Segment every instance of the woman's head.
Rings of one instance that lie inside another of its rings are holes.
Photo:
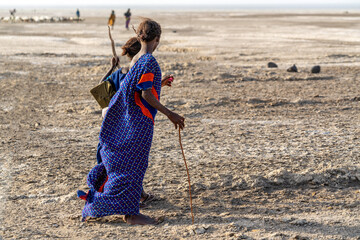
[[[133,37],[129,39],[122,48],[123,49],[122,56],[127,56],[131,59],[140,51],[141,47],[141,45],[137,38],[138,37]]]
[[[154,39],[158,42],[159,42],[161,34],[161,27],[156,21],[149,19],[144,19],[137,28],[136,33],[138,37],[139,41],[146,42],[150,42],[154,40]]]

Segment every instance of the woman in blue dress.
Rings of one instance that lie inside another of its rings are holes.
[[[100,131],[99,141],[102,146],[100,153],[102,162],[94,167],[88,175],[87,182],[90,188],[89,192],[83,197],[86,201],[82,214],[83,218],[90,217],[99,217],[116,214],[124,215],[124,220],[130,224],[156,224],[157,220],[139,213],[139,205],[141,196],[143,179],[148,165],[148,160],[153,134],[155,116],[158,110],[166,115],[176,127],[184,128],[184,118],[163,106],[159,101],[161,86],[161,69],[152,54],[159,44],[161,33],[161,26],[156,22],[146,18],[139,26],[136,32],[141,44],[141,49],[132,59],[129,72],[121,83],[119,89],[111,100]]]
[[[115,92],[119,90],[121,82],[122,82],[129,70],[129,67],[122,67],[114,72],[114,71],[119,64],[119,58],[115,58],[113,57],[111,61],[111,67],[101,80],[100,82],[104,81],[108,81],[114,86]],[[141,49],[141,44],[136,37],[131,37],[122,47],[123,52],[122,52],[121,56],[127,56],[131,62],[133,58]],[[150,193],[147,193],[143,190],[141,194],[140,204],[140,208],[145,207],[156,197]],[[161,86],[167,86],[171,87],[173,79],[173,75],[168,75],[163,78],[161,82]],[[102,162],[100,151],[102,146],[99,142],[97,149],[97,164]],[[105,117],[108,107],[107,107],[102,110],[102,116]]]

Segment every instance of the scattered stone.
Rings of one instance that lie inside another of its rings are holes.
[[[280,239],[278,240],[282,239],[280,240],[284,239],[288,239],[289,237],[288,235],[281,233],[274,233],[271,237],[270,239],[276,240]]]
[[[281,222],[288,223],[294,220],[293,218],[289,218],[285,217],[286,218],[282,218],[281,221]]]
[[[303,219],[299,219],[292,221],[291,224],[301,226],[307,225],[308,224],[307,220]]]
[[[248,236],[243,234],[244,235],[240,235],[238,238],[238,239],[242,239],[251,240],[252,238]]]
[[[317,65],[313,67],[312,66],[311,73],[320,73],[321,69],[322,68],[318,65]]]
[[[360,101],[360,96],[359,97],[355,97],[351,100],[356,101]]]
[[[278,65],[277,64],[273,62],[270,62],[267,64],[268,68],[278,68]]]
[[[298,185],[302,184],[306,184],[311,181],[313,180],[313,176],[309,174],[299,175],[301,174],[295,174],[293,178],[294,182]]]
[[[244,77],[240,79],[242,80],[240,81],[257,81],[257,79],[256,78],[248,77]]]
[[[198,227],[200,228],[197,228],[193,231],[197,234],[200,235],[200,234],[204,234],[206,231],[207,230],[203,227]]]
[[[290,239],[293,240],[311,240],[307,237],[303,237],[299,235],[295,235],[295,236]]]
[[[236,234],[232,232],[225,234],[229,237],[232,237]]]
[[[295,64],[286,70],[288,71],[286,72],[298,72],[298,70]]]

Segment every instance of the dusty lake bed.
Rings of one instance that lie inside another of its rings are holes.
[[[191,225],[186,175],[176,131],[166,117],[157,114],[154,137],[144,188],[156,195],[156,200],[143,212],[152,216],[165,216],[165,221],[157,226],[128,226],[117,216],[93,219],[86,223],[80,221],[83,201],[76,198],[76,190],[86,188],[86,175],[96,163],[96,149],[101,122],[101,110],[89,92],[109,68],[111,51],[106,25],[107,12],[92,12],[80,23],[0,23],[0,110],[1,123],[0,236],[4,239],[118,239],[122,238],[149,239],[360,239],[360,151],[360,13],[326,12],[258,12],[254,11],[196,12],[134,11],[134,26],[139,22],[138,16],[152,17],[162,25],[163,33],[159,49],[154,53],[164,74],[173,73],[175,78],[172,88],[162,88],[161,103],[186,117],[186,127],[183,133],[183,143],[191,174],[196,225]],[[124,29],[119,18],[113,33],[120,54],[120,46],[134,34]],[[313,65],[321,65],[320,74],[313,74],[309,71]],[[295,63],[299,70],[297,74],[285,70]],[[279,68],[267,68],[269,61],[275,62]],[[127,64],[127,58],[121,58],[121,64]]]

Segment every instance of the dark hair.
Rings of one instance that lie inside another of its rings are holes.
[[[123,51],[121,55],[124,56],[126,55],[127,56],[131,59],[140,51],[141,47],[141,45],[137,38],[138,37],[133,37],[129,39],[122,48]]]
[[[151,19],[145,18],[140,24],[138,27],[136,31],[139,41],[142,41],[149,42],[153,40],[157,37],[160,37],[161,35],[161,26],[155,21]]]

